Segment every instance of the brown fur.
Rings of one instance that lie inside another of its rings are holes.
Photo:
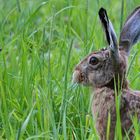
[[[95,92],[92,93],[94,94],[93,99],[92,109],[93,115],[96,121],[96,127],[100,136],[101,140],[106,140],[107,124],[108,118],[108,114],[109,112],[111,116],[110,133],[109,139],[112,140],[114,139],[115,130],[116,122],[116,112],[115,99],[115,95],[114,90],[107,87],[103,87],[101,88],[97,88],[96,87]],[[135,93],[135,91],[127,90],[123,89],[122,94],[120,112],[121,117],[122,131],[124,135],[126,130],[127,132],[131,127],[132,126],[131,115],[135,115],[136,112],[137,114],[138,119],[140,119],[140,92]],[[133,136],[133,135],[131,132],[130,135],[131,139]]]
[[[124,44],[126,40],[129,42],[128,46],[118,46],[120,47],[114,46],[117,44],[111,44],[114,45],[112,49],[108,48],[107,49],[103,49],[100,51],[91,53],[78,64],[75,68],[73,75],[73,82],[79,83],[85,85],[90,85],[93,89],[93,100],[92,109],[93,115],[96,121],[96,127],[99,134],[101,140],[106,140],[107,136],[106,137],[107,128],[108,114],[110,113],[111,118],[110,131],[109,139],[112,140],[114,139],[115,130],[117,115],[116,117],[115,95],[115,91],[117,95],[120,93],[120,112],[122,131],[123,136],[128,131],[132,125],[132,117],[136,115],[140,121],[140,91],[133,91],[129,88],[126,76],[127,67],[128,53],[130,50],[132,44],[133,46],[140,37],[140,27],[136,25],[135,29],[137,28],[137,32],[133,33],[132,29],[128,29],[130,25],[131,27],[135,26],[133,23],[134,20],[140,24],[140,19],[136,18],[140,16],[140,7],[138,7],[130,15],[126,22],[124,27],[122,31],[121,38],[120,38],[123,42],[120,41],[120,44]],[[90,61],[91,57],[95,57],[98,59],[98,63],[95,65],[90,64]],[[133,137],[133,130],[129,135],[131,140]],[[113,39],[115,36],[113,31],[112,30],[113,38],[109,38],[107,39],[109,40]],[[129,33],[131,33],[131,35],[134,39],[130,39]],[[119,48],[116,54],[113,54],[117,48]],[[106,21],[102,21],[107,25]],[[107,32],[108,38],[109,36],[109,32]],[[131,23],[130,18],[132,20],[132,26]],[[101,13],[101,17],[103,13]],[[106,32],[108,29],[107,27]],[[126,26],[128,24],[129,26]],[[113,51],[111,50],[114,49]],[[119,58],[114,58],[117,57]]]
[[[122,99],[120,111],[121,112],[122,129],[123,133],[130,128],[132,126],[130,111],[133,115],[136,108],[139,112],[136,113],[138,113],[138,117],[140,117],[140,93],[139,91],[136,92],[129,89],[127,80],[125,76],[127,64],[127,56],[126,56],[124,51],[120,51],[120,60],[119,71],[115,71],[112,66],[112,62],[108,56],[106,59],[105,54],[110,52],[107,50],[96,53],[93,53],[88,56],[76,66],[75,70],[80,72],[78,73],[84,73],[85,77],[86,75],[87,77],[85,81],[79,80],[78,79],[79,83],[82,83],[86,85],[92,85],[94,90],[93,95],[94,93],[93,100],[92,111],[96,120],[96,127],[100,136],[101,140],[106,140],[106,136],[108,115],[109,112],[111,115],[111,122],[110,127],[111,125],[110,132],[110,140],[112,140],[114,137],[116,121],[116,115],[115,98],[115,94],[114,87],[115,85],[117,90],[123,89],[122,90]],[[101,54],[102,58],[100,58],[100,59],[101,63],[91,72],[91,68],[89,68],[88,59],[89,57],[96,56],[97,58],[98,54],[99,58]],[[118,86],[118,81],[117,79],[119,75],[119,79],[120,83]],[[103,59],[106,63],[103,64]],[[114,84],[115,79],[117,80]],[[102,76],[100,79],[100,75]],[[138,100],[139,102],[136,101]]]

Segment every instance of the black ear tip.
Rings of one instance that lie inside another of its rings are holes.
[[[99,12],[98,12],[100,16],[104,14],[105,12],[106,14],[106,8],[105,10],[102,6],[99,10]]]
[[[102,7],[98,10],[100,11],[101,10],[106,10]]]

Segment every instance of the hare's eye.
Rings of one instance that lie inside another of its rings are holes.
[[[92,65],[96,65],[99,61],[96,57],[91,57],[89,61],[90,64]]]

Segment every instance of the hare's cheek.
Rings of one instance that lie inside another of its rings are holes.
[[[104,75],[101,76],[101,74],[97,72],[93,72],[91,73],[90,73],[88,77],[89,81],[90,84],[95,86],[96,85],[97,85],[103,82],[102,79],[102,78]]]

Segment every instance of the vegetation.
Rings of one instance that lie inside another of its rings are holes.
[[[82,58],[93,50],[97,50],[106,46],[103,32],[98,17],[98,11],[101,6],[105,7],[113,24],[118,36],[124,21],[128,15],[135,7],[139,5],[139,0],[123,0],[121,1],[111,0],[41,0],[0,0],[0,47],[2,50],[0,53],[0,139],[14,140],[25,139],[29,140],[34,139],[50,139],[55,140],[59,139],[72,140],[90,140],[99,140],[95,127],[91,112],[91,98],[90,89],[87,87],[77,86],[73,86],[71,82],[72,71],[74,67]],[[128,75],[130,82],[130,86],[134,89],[140,89],[139,83],[140,79],[140,43],[133,48],[129,61]],[[139,139],[137,120],[134,118],[134,125],[136,129],[136,138]],[[121,126],[117,125],[118,129]]]

